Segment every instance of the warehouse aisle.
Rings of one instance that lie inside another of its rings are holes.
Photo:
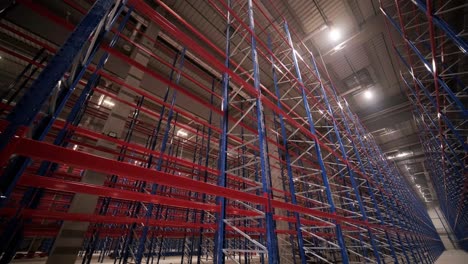
[[[463,264],[468,263],[468,253],[467,253],[462,250],[448,250],[443,252],[443,254],[439,257],[435,263],[436,264]]]

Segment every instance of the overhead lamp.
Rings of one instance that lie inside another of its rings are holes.
[[[411,152],[402,152],[400,153],[399,153],[395,156],[398,158],[406,157],[406,156],[414,154]]]
[[[341,33],[336,27],[332,26],[329,31],[329,36],[332,41],[336,41],[340,39],[341,37]]]
[[[109,99],[104,99],[102,103],[103,105],[111,108],[115,106],[115,103]]]
[[[181,129],[177,131],[177,136],[182,137],[187,137],[188,135],[189,134],[185,131]]]
[[[413,152],[409,151],[411,152],[402,152],[395,154],[397,155],[388,156],[388,160],[389,159],[401,158],[411,155],[413,155]],[[409,168],[405,168],[408,170],[409,170]]]
[[[373,98],[373,94],[371,90],[369,89],[367,89],[364,93],[364,97],[368,100],[372,99]]]

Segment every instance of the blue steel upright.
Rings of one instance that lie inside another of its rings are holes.
[[[299,81],[302,96],[302,100],[306,112],[309,130],[313,135],[317,136],[313,119],[304,86],[302,79],[301,72],[298,63],[297,57],[289,30],[288,25],[286,21],[284,21],[284,29],[287,36],[288,43],[292,51],[291,51],[294,67],[296,72],[296,76]],[[314,146],[321,173],[322,180],[325,187],[326,197],[329,204],[331,213],[336,213],[336,208],[333,199],[328,178],[324,162],[323,162],[320,145],[316,141]],[[342,231],[341,224],[336,223],[336,232],[338,244],[340,248],[341,255],[343,263],[349,263],[349,259]]]
[[[288,186],[291,197],[291,202],[295,205],[297,205],[297,201],[294,184],[293,174],[291,164],[291,158],[289,153],[287,136],[286,129],[283,116],[280,113],[278,116],[281,129],[281,133],[282,141],[284,148],[284,156],[285,156]],[[300,217],[299,213],[295,212],[294,215],[296,221],[295,224],[299,254],[302,264],[306,264],[306,258],[304,250],[304,242],[302,234]],[[273,56],[269,56],[272,62],[273,83],[275,91],[275,94],[277,98],[277,105],[280,110],[282,110],[282,107],[280,99],[281,98],[279,90],[277,73],[276,72],[276,67]],[[268,35],[268,46],[270,51],[272,52],[272,45],[270,35]]]
[[[221,130],[219,146],[219,153],[218,168],[219,172],[218,181],[218,185],[222,187],[226,187],[227,175],[226,176],[227,164],[227,150],[228,138],[229,106],[229,74],[225,71],[222,76],[222,96],[221,109],[223,113],[221,120]],[[225,231],[226,227],[224,221],[226,217],[226,199],[221,196],[216,198],[216,202],[220,207],[220,211],[216,214],[217,228],[215,234],[215,238],[214,259],[215,263],[221,264],[225,263],[224,249],[225,243]],[[226,32],[225,55],[225,65],[229,70],[230,64],[231,36],[231,15],[228,10],[227,17]],[[227,0],[228,7],[231,8],[231,1]]]
[[[258,59],[256,47],[255,30],[255,26],[252,0],[248,0],[248,5],[249,27],[251,31],[251,53],[253,68],[254,87],[257,92],[256,97],[256,113],[258,137],[260,160],[260,169],[262,185],[262,191],[263,197],[267,197],[267,203],[265,212],[266,236],[266,241],[268,253],[268,264],[275,264],[279,263],[278,248],[273,217],[273,212],[271,209],[271,200],[272,196],[270,170],[265,124],[264,111],[261,99],[260,76]]]
[[[76,58],[82,51],[91,35],[106,16],[115,1],[112,0],[98,0],[91,8],[62,46],[39,75],[15,106],[7,117],[8,125],[0,136],[0,151],[3,152],[0,162],[4,163],[8,160],[10,153],[6,151],[11,139],[18,133],[21,128],[29,126],[42,108],[47,99],[48,99],[59,82],[70,68],[74,62]],[[14,177],[1,177],[0,181],[2,196],[9,192],[16,183],[22,174],[14,172]],[[20,170],[24,165],[19,166]],[[33,131],[41,133],[43,131]],[[14,230],[18,231],[20,229],[16,228]]]
[[[325,103],[325,105],[332,118],[333,129],[341,152],[344,160],[348,160],[347,154],[345,149],[343,145],[342,139],[338,128],[336,120],[336,116],[329,102],[327,94],[323,83],[321,77],[314,55],[310,52],[311,61],[320,84],[321,94]],[[355,179],[355,174],[353,170],[346,164],[347,169],[350,179],[352,187],[354,191],[363,220],[366,221],[368,220],[367,214],[360,194],[358,186]],[[378,245],[376,244],[374,236],[371,231],[369,227],[367,227],[368,234],[370,239],[373,250],[374,255],[378,263],[382,263],[381,262]],[[367,174],[363,169],[362,174]],[[347,128],[346,122],[344,122],[344,126]],[[396,264],[398,262],[395,257]],[[342,105],[340,109],[342,112]],[[353,151],[357,152],[354,148]]]
[[[51,94],[54,88],[63,77],[77,56],[83,48],[91,35],[98,25],[108,12],[114,1],[112,0],[98,0],[92,7],[65,42],[41,73],[36,80],[22,98],[18,102],[12,112],[8,115],[7,120],[9,124],[5,130],[0,136],[0,151],[4,149],[9,144],[10,140],[18,131],[21,127],[30,125],[36,115],[41,109],[44,103]]]
[[[10,141],[21,128],[31,125],[34,119],[60,80],[64,77],[65,73],[69,70],[75,59],[80,53],[93,32],[106,16],[110,9],[114,1],[112,0],[98,0],[91,8],[69,37],[33,83],[29,89],[17,103],[15,107],[7,117],[8,125],[0,136],[0,151],[4,151],[10,142]],[[18,179],[18,177],[2,184],[2,186],[8,186],[15,183]],[[3,153],[1,162],[6,162],[10,153]]]

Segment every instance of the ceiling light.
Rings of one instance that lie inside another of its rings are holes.
[[[115,105],[115,103],[108,99],[104,99],[106,100],[102,100],[104,101],[102,102],[104,106],[110,107],[114,107]]]
[[[389,156],[388,155],[388,159],[402,158],[413,154],[413,152],[401,152],[395,155]],[[409,170],[409,168],[406,169]]]
[[[181,129],[177,131],[177,136],[182,137],[187,137],[188,135],[189,134],[185,131]]]
[[[364,93],[364,97],[369,100],[373,98],[373,94],[371,90],[369,89],[367,89]]]
[[[412,154],[412,152],[402,152],[400,153],[399,153],[395,156],[398,158],[405,157]]]
[[[341,37],[341,32],[337,29],[333,27],[329,29],[331,30],[330,31],[329,34],[330,38],[332,41],[336,41],[340,39]]]
[[[103,102],[104,98],[104,95],[102,94],[99,99],[98,102],[98,106],[101,106]]]

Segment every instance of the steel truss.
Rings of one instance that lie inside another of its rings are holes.
[[[28,237],[55,238],[63,221],[90,222],[81,254],[84,263],[89,263],[97,253],[99,262],[110,254],[120,263],[152,263],[174,254],[181,256],[181,263],[360,263],[432,263],[442,251],[443,247],[422,202],[411,190],[394,165],[388,162],[372,137],[349,108],[345,100],[339,97],[320,59],[313,54],[289,26],[272,0],[269,12],[258,0],[203,1],[204,7],[223,23],[224,50],[163,2],[157,1],[158,11],[141,0],[120,1],[98,0],[89,12],[71,1],[63,1],[84,14],[82,23],[75,26],[33,1],[19,0],[21,4],[74,33],[60,49],[1,20],[1,29],[28,41],[44,51],[28,58],[9,47],[2,47],[2,51],[25,62],[26,68],[16,79],[25,81],[2,106],[1,163],[6,166],[0,179],[3,197],[1,215],[4,246],[4,256],[15,253],[14,241]],[[133,67],[152,78],[151,92],[126,81],[105,68],[110,58]],[[110,102],[132,110],[120,117],[125,124],[123,135],[101,134],[102,124],[117,113]],[[70,213],[73,198],[80,194],[99,196],[94,213]],[[138,26],[127,20],[132,13],[161,29],[157,38],[151,38]],[[120,48],[124,43],[157,63],[157,67],[142,64]],[[90,171],[105,176],[102,185],[81,182]],[[44,239],[43,248],[48,251],[52,241]],[[44,52],[51,56],[50,60],[40,58]],[[150,42],[152,49],[142,45],[142,41]],[[118,96],[124,91],[132,96]]]
[[[400,58],[406,70],[401,75],[404,84],[407,88],[407,94],[414,107],[414,115],[421,133],[421,140],[426,156],[426,165],[433,181],[443,213],[455,235],[458,243],[461,248],[468,250],[468,201],[467,156],[468,146],[466,140],[468,133],[467,127],[468,113],[466,109],[467,101],[467,89],[468,75],[466,63],[467,59],[467,33],[463,26],[463,19],[457,19],[466,15],[466,4],[458,1],[381,1],[381,10],[387,19],[389,27],[393,27],[402,37],[394,40],[394,49]]]

